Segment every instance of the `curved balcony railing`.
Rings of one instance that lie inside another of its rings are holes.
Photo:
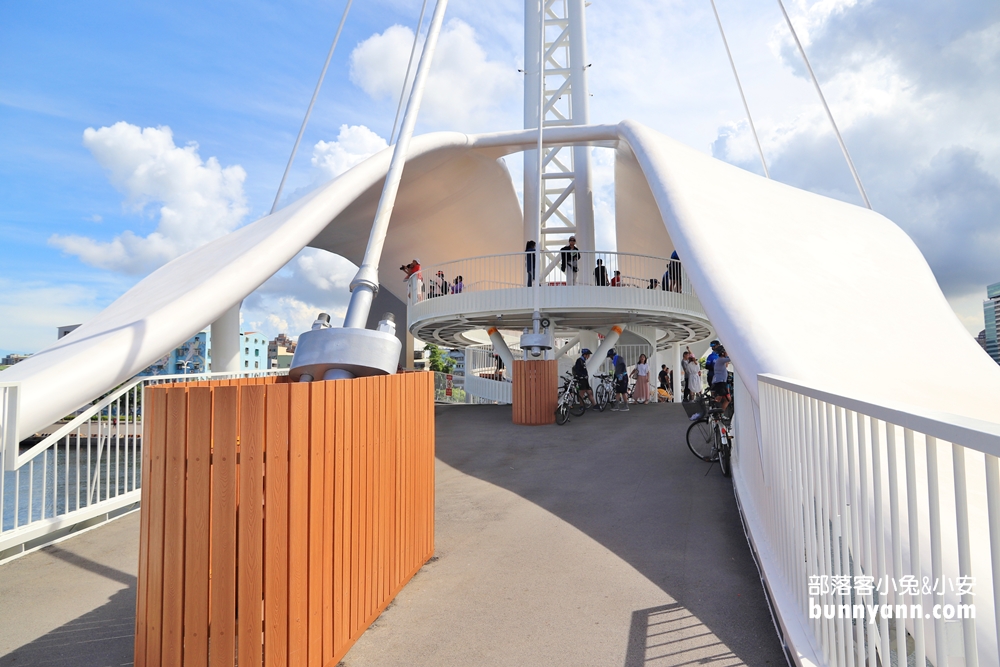
[[[628,253],[587,251],[577,250],[572,253],[544,252],[538,255],[521,252],[477,257],[424,266],[409,278],[409,305],[431,299],[462,293],[531,287],[539,283],[544,287],[605,286],[610,288],[654,289],[689,295],[695,294],[680,261],[647,255]],[[536,272],[531,269],[536,263],[540,265]],[[576,271],[571,270],[575,261]]]

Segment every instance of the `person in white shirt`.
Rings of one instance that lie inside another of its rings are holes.
[[[641,354],[638,362],[631,375],[636,381],[634,396],[635,403],[649,403],[649,367],[647,358],[645,354]]]

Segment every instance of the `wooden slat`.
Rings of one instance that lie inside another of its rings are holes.
[[[330,516],[336,511],[334,476],[336,449],[334,430],[342,422],[343,416],[336,407],[338,382],[324,382],[326,389],[325,412],[327,416],[325,423],[324,438],[323,506],[324,510],[322,551],[323,555],[322,580],[312,585],[320,584],[322,591],[323,623],[322,629],[323,665],[327,664],[334,656],[338,647],[335,625],[338,619],[337,611],[334,606],[334,599],[336,587],[336,575],[337,555],[335,550],[336,530]]]
[[[288,534],[289,556],[288,637],[288,667],[303,667],[307,664],[309,640],[309,597],[308,593],[310,540],[309,532],[310,522],[310,477],[309,473],[310,455],[309,442],[310,428],[310,383],[293,383],[288,385],[290,389],[289,446],[289,529]]]
[[[333,644],[336,648],[335,653],[339,652],[343,646],[347,645],[347,623],[350,619],[350,595],[344,588],[348,579],[345,575],[345,568],[350,566],[350,559],[346,557],[344,545],[350,543],[350,539],[345,540],[350,524],[344,511],[346,501],[344,489],[349,487],[346,471],[347,467],[344,458],[345,444],[344,431],[351,422],[350,415],[344,412],[344,383],[330,383],[330,389],[341,387],[335,394],[334,406],[336,418],[332,432],[333,436],[332,446],[334,454],[333,487],[334,491],[333,502]]]
[[[160,650],[163,665],[181,667],[184,655],[184,554],[184,497],[187,462],[187,389],[183,387],[173,387],[167,390],[167,435],[164,456],[166,472],[163,499],[164,508],[163,521],[163,543],[165,547],[163,555],[163,644]]]
[[[289,386],[272,384],[264,385],[266,392],[266,451],[265,552],[265,586],[264,590],[265,610],[265,667],[286,667],[288,660],[288,537],[289,429]]]
[[[363,490],[361,480],[362,462],[361,430],[363,423],[356,411],[359,401],[359,382],[342,383],[349,396],[349,403],[344,410],[352,415],[350,434],[351,524],[351,531],[347,534],[351,535],[351,576],[349,586],[351,605],[350,629],[348,635],[351,641],[356,637],[362,622],[361,593],[359,589],[363,580],[363,550],[361,542],[363,516],[361,512],[361,495]]]
[[[238,391],[236,387],[220,386],[213,389],[213,449],[211,513],[211,646],[210,663],[212,667],[233,667],[235,651],[237,580],[236,574],[237,552],[237,481]]]
[[[361,560],[363,565],[359,590],[359,609],[360,621],[357,632],[361,632],[361,626],[368,623],[372,612],[370,593],[372,586],[371,568],[372,564],[372,517],[373,511],[372,466],[372,436],[371,432],[372,422],[370,410],[372,396],[371,385],[374,379],[369,376],[354,384],[358,393],[358,403],[356,409],[365,411],[364,418],[359,420],[362,448],[360,455],[361,463],[361,499],[362,533],[360,542]]]
[[[258,385],[240,387],[240,444],[239,467],[238,566],[238,652],[240,665],[260,665],[262,660],[262,586],[263,580],[262,563],[263,503],[264,388]]]
[[[148,590],[149,554],[149,523],[150,512],[145,509],[140,513],[140,544],[137,589],[134,658],[134,662],[137,667],[146,667],[146,658],[147,626],[146,622]],[[150,451],[152,447],[153,435],[151,429],[156,420],[154,416],[155,407],[150,388],[145,388],[143,398],[143,404],[147,409],[142,423],[143,429],[141,444],[141,503],[140,508],[149,508],[151,503],[150,496]]]
[[[191,388],[188,393],[187,454],[187,474],[185,510],[184,571],[184,666],[189,667],[208,667],[209,610],[210,514],[212,403],[212,388]]]
[[[166,428],[166,409],[167,389],[152,389],[153,415],[157,418],[152,427],[150,474],[148,481],[150,492],[148,509],[150,514],[149,539],[146,644],[145,661],[147,665],[159,667],[162,663],[161,647],[162,631],[164,533],[164,491]],[[143,480],[144,485],[148,482]]]
[[[308,640],[308,667],[323,667],[323,602],[324,590],[322,586],[323,579],[324,505],[325,428],[326,418],[326,382],[307,383],[310,389],[309,444],[310,449],[309,494],[309,617]]]

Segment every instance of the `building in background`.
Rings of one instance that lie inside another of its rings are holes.
[[[465,376],[465,350],[462,348],[456,348],[448,351],[446,355],[455,362],[455,366],[453,370],[453,374]]]
[[[156,361],[137,375],[146,376],[205,373],[209,371],[211,358],[210,354],[211,339],[209,330],[204,330],[196,335]]]
[[[57,340],[62,338],[81,326],[80,324],[75,324],[71,325],[67,325],[61,326],[57,328]]]
[[[291,363],[296,347],[296,342],[282,332],[273,340],[268,343],[267,359],[269,368],[290,368]]]
[[[1000,325],[1000,282],[987,286],[987,299],[984,303],[985,347],[988,354],[992,357],[994,361],[1000,364],[1000,343],[998,343],[998,325]]]
[[[0,361],[0,365],[9,366],[16,364],[31,356],[31,354],[9,354]]]
[[[268,359],[268,342],[266,338],[262,333],[249,331],[241,333],[240,364],[240,371],[255,370],[267,370],[270,366]]]

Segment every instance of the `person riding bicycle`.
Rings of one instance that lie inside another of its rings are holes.
[[[578,383],[578,392],[581,398],[588,400],[591,407],[596,406],[596,401],[589,380],[589,372],[586,365],[592,353],[588,348],[584,348],[581,352],[581,356],[578,358],[573,367],[572,372]]]
[[[614,369],[613,373],[615,382],[616,402],[613,411],[628,411],[628,391],[629,379],[627,367],[623,358],[612,348],[607,352],[607,357],[611,359]],[[617,402],[620,398],[623,407],[619,408]]]
[[[730,395],[728,381],[729,374],[728,365],[732,360],[727,356],[724,346],[719,345],[714,349],[718,355],[714,362],[714,367],[713,380],[722,380],[720,381],[713,381],[711,388],[717,402],[724,411],[728,408],[730,401]]]

